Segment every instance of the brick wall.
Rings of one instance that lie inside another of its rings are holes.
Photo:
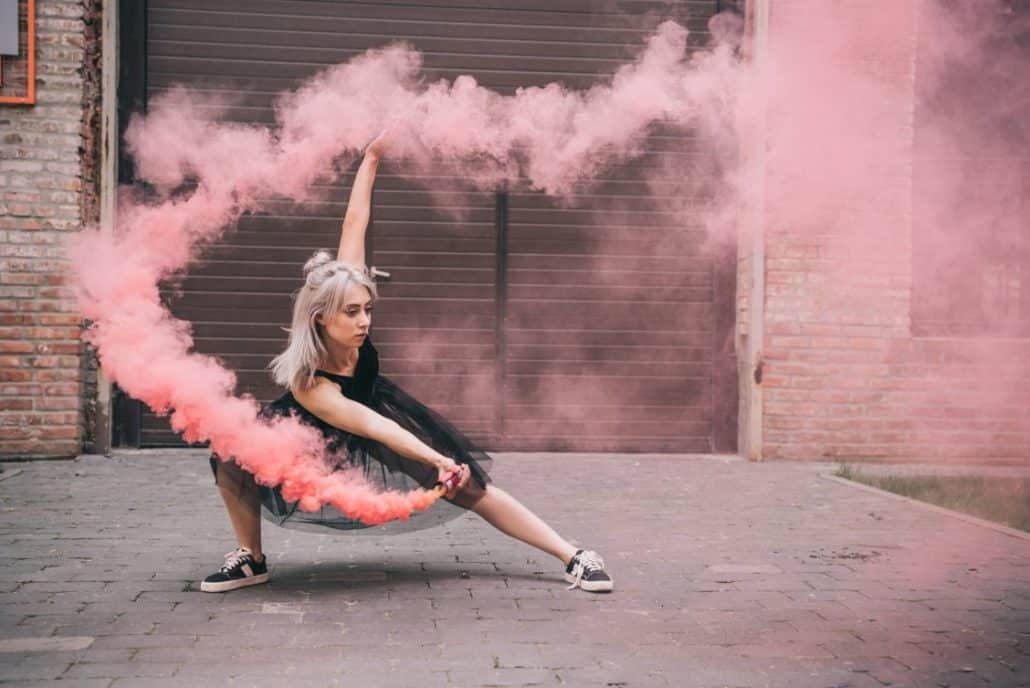
[[[84,399],[87,374],[92,368],[80,338],[82,326],[63,273],[66,262],[62,240],[87,222],[97,220],[96,114],[98,107],[99,1],[39,0],[37,6],[37,103],[33,106],[0,106],[0,297],[0,458],[63,457],[78,454],[88,436]]]
[[[914,337],[912,321],[912,172],[915,40],[919,0],[873,3],[856,0],[780,0],[772,5],[770,40],[778,96],[772,107],[766,223],[763,455],[767,458],[1030,463],[1030,341]]]
[[[765,458],[1030,462],[1030,341],[917,337],[912,335],[912,167],[914,58],[918,0],[876,3],[865,0],[775,0],[772,5],[770,40],[779,101],[770,106],[770,144],[766,172],[766,296],[764,306],[762,451]],[[62,275],[65,262],[61,239],[98,218],[99,0],[38,2],[38,104],[32,107],[0,106],[0,458],[71,456],[92,445],[96,360],[80,341],[81,323]],[[840,149],[840,140],[854,140],[857,126],[868,145],[858,152]],[[849,57],[845,66],[826,59],[826,51],[846,45]],[[843,66],[851,78],[831,83],[819,81]],[[811,92],[832,93],[834,98],[806,99]],[[741,289],[742,312],[749,296]]]

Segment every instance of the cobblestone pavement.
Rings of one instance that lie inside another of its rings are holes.
[[[617,592],[604,596],[566,590],[559,565],[468,515],[433,530],[394,536],[339,537],[266,528],[266,547],[272,562],[272,584],[220,595],[196,592],[197,581],[217,567],[233,542],[203,455],[193,451],[149,451],[58,462],[7,464],[0,483],[0,681],[18,685],[99,686],[308,686],[415,687],[546,686],[707,687],[1028,686],[1030,677],[1030,542],[824,477],[832,466],[781,462],[753,465],[735,458],[509,454],[499,456],[496,479],[567,535],[604,553],[617,582]]]

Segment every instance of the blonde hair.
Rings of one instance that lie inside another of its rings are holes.
[[[335,313],[341,309],[347,288],[352,284],[357,284],[366,288],[374,301],[377,297],[375,284],[365,269],[356,266],[335,261],[327,251],[318,251],[304,264],[305,285],[294,294],[292,322],[286,349],[269,363],[276,383],[294,389],[304,389],[313,384],[316,371],[323,362],[328,352],[324,340],[324,327],[318,323],[318,316]]]

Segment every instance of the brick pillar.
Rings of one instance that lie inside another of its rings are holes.
[[[845,456],[885,456],[894,440],[887,425],[868,410],[883,401],[883,384],[889,384],[888,355],[891,340],[909,335],[912,130],[917,1],[870,2],[861,0],[774,0],[770,17],[769,48],[772,99],[769,103],[766,214],[763,455],[768,458],[818,459]]]
[[[67,263],[62,240],[96,217],[95,127],[99,93],[97,89],[99,44],[99,1],[40,0],[37,4],[37,103],[33,106],[0,106],[0,300],[0,458],[66,457],[78,454],[87,438],[84,396],[89,367],[81,340],[82,326],[64,272]]]
[[[977,333],[964,336],[921,332],[913,324],[913,262],[924,258],[913,253],[913,193],[915,119],[918,33],[960,45],[972,31],[967,23],[957,22],[952,35],[943,30],[929,0],[773,0],[769,30],[770,88],[764,207],[765,271],[762,447],[765,458],[949,462],[1030,463],[1030,339]],[[949,274],[930,275],[930,288],[946,288]],[[1012,84],[1021,83],[1018,70],[1012,70]],[[976,230],[994,231],[989,221]]]

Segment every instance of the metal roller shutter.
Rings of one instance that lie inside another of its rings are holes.
[[[376,187],[371,262],[394,276],[382,284],[373,330],[384,372],[492,448],[647,451],[704,451],[713,445],[713,261],[699,228],[652,209],[638,171],[660,155],[683,155],[689,140],[661,134],[652,138],[650,158],[610,173],[600,188],[566,208],[536,193],[455,193],[461,219],[441,211],[426,191],[385,164]],[[586,88],[625,62],[660,20],[671,16],[689,27],[699,46],[717,2],[542,0],[455,2],[424,0],[366,2],[149,0],[146,13],[146,96],[179,83],[232,96],[231,119],[270,125],[272,97],[321,69],[391,41],[406,40],[422,52],[430,79],[472,74],[482,85],[509,94],[515,87],[560,81],[573,88]],[[348,176],[324,190],[329,200],[313,210],[278,202],[259,215],[245,217],[168,296],[174,314],[193,322],[197,349],[220,357],[239,374],[239,391],[267,400],[278,394],[265,367],[284,345],[292,292],[300,285],[300,266],[315,248],[335,248],[350,181]],[[164,420],[143,412],[139,442],[143,447],[179,444]]]

